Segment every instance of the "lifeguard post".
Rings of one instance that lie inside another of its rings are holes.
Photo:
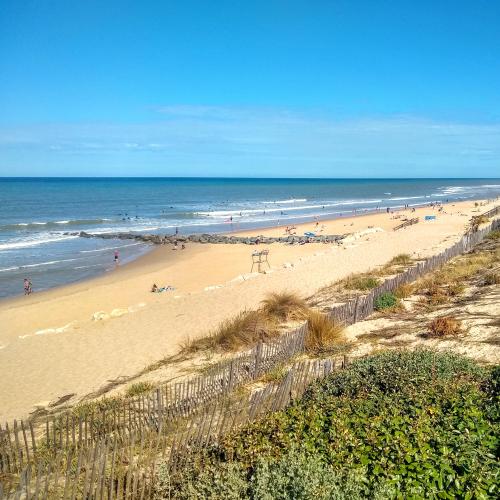
[[[261,265],[265,263],[270,269],[270,263],[269,265],[268,258],[269,251],[270,250],[267,249],[259,251],[254,251],[252,254],[252,263],[251,272],[253,272],[253,267],[257,264],[259,274],[261,271]]]

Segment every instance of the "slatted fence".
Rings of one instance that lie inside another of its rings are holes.
[[[0,427],[0,499],[14,491],[14,498],[48,498],[48,494],[55,498],[149,498],[146,486],[152,474],[158,455],[169,457],[171,467],[177,467],[186,452],[268,412],[284,407],[294,395],[298,396],[310,381],[331,370],[335,364],[332,360],[295,365],[281,384],[268,386],[265,390],[256,392],[247,400],[244,395],[235,400],[232,395],[238,386],[257,379],[265,373],[303,351],[308,328],[306,323],[272,343],[258,345],[250,351],[215,366],[207,373],[163,386],[148,394],[117,401],[115,405],[99,407],[84,415],[76,415],[70,411],[44,420],[42,427],[37,420],[17,421]],[[441,266],[449,260],[472,249],[491,231],[500,228],[500,220],[496,219],[484,229],[468,232],[453,246],[381,284],[370,292],[331,309],[328,314],[332,321],[350,325],[373,314],[375,300],[383,293],[390,292]],[[499,211],[498,207],[483,215],[494,218]]]
[[[417,216],[416,218],[412,218],[394,227],[393,230],[396,231],[410,226],[418,223],[419,222],[419,218]]]

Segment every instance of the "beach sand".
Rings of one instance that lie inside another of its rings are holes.
[[[463,233],[469,218],[492,207],[485,203],[477,209],[472,201],[446,205],[443,215],[430,207],[416,209],[416,213],[399,212],[406,217],[421,217],[420,224],[395,232],[391,229],[401,222],[391,214],[381,213],[319,222],[324,234],[361,233],[370,227],[382,230],[348,238],[344,244],[271,245],[265,246],[188,244],[186,250],[173,251],[170,245],[156,247],[146,256],[95,279],[0,302],[0,421],[26,417],[36,407],[46,406],[61,397],[72,394],[72,401],[94,392],[111,382],[133,375],[150,364],[176,352],[183,341],[205,335],[221,321],[246,308],[255,308],[268,292],[292,290],[306,297],[319,288],[351,273],[363,271],[385,263],[398,253],[408,253],[415,257],[426,257],[452,245]],[[269,248],[270,274],[250,273],[252,250]],[[280,227],[247,232],[247,234],[276,236],[284,234],[284,228]],[[175,290],[157,294],[150,293],[153,282],[160,286],[171,285]],[[316,223],[307,223],[297,227],[297,234],[313,230]],[[429,214],[438,216],[434,222],[421,220]]]

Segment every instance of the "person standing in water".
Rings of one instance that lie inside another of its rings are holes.
[[[29,278],[25,278],[24,281],[24,294],[26,295],[30,295],[32,292],[32,284]]]
[[[114,252],[114,260],[115,264],[118,264],[119,260],[119,252],[120,251],[116,250]]]

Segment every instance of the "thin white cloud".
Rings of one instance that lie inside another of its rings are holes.
[[[246,168],[240,175],[299,175],[303,172],[312,175],[374,175],[373,166],[386,169],[389,175],[395,175],[390,168],[412,169],[407,175],[431,175],[431,165],[442,167],[453,175],[471,168],[470,175],[497,175],[500,158],[500,124],[449,123],[406,116],[339,120],[325,114],[284,109],[246,108],[207,106],[166,106],[157,108],[159,120],[153,122],[136,124],[118,123],[70,123],[31,125],[0,128],[0,175],[10,173],[12,164],[37,163],[43,157],[44,164],[87,165],[83,159],[88,153],[109,167],[109,175],[114,173],[114,162],[132,167],[139,162],[146,169],[155,162],[178,169],[180,173],[190,174],[189,168],[203,168],[205,175],[218,175],[230,168]],[[331,165],[331,170],[325,173],[325,165]]]

